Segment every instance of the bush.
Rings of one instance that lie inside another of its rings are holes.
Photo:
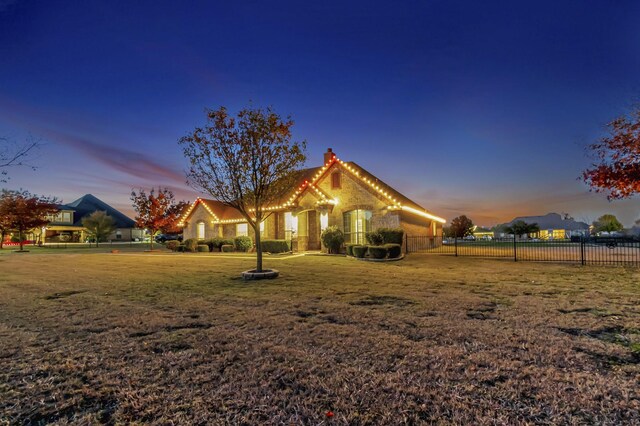
[[[168,249],[175,252],[178,248],[181,245],[179,241],[175,240],[169,240],[171,241],[167,241],[165,245],[167,249]]]
[[[184,251],[187,252],[195,252],[197,249],[198,243],[197,239],[193,238],[189,239],[188,239],[183,242],[185,248]]]
[[[346,254],[349,256],[354,256],[353,249],[353,247],[357,245],[358,244],[354,244],[351,243],[347,244],[346,245]]]
[[[223,244],[221,247],[221,251],[224,252],[233,252],[234,250],[234,245],[230,244]]]
[[[247,236],[239,236],[234,239],[234,243],[236,250],[242,252],[246,252],[252,248],[253,246],[253,242],[251,238]]]
[[[367,232],[366,235],[366,239],[369,244],[376,246],[382,245],[384,243],[383,236],[380,232],[376,231],[371,231],[373,232]]]
[[[184,252],[185,250],[185,246],[183,244],[179,244],[176,249],[177,252]]]
[[[401,228],[380,228],[376,231],[382,235],[382,244],[403,244],[404,230]]]
[[[369,255],[374,258],[377,259],[382,259],[386,258],[388,254],[388,250],[387,247],[383,246],[369,246]]]
[[[209,252],[209,245],[207,244],[198,244],[197,247],[197,251],[200,252]]]
[[[385,244],[384,247],[387,248],[389,254],[389,258],[398,258],[401,256],[402,252],[402,246],[399,244]]]
[[[330,226],[323,230],[321,235],[321,239],[324,246],[328,248],[329,253],[339,253],[341,247],[344,242],[344,235],[338,227],[334,226]]]
[[[358,258],[364,258],[367,252],[368,246],[355,245],[353,246],[352,247],[353,255]]]
[[[263,252],[276,253],[281,253],[290,251],[289,241],[285,240],[265,240],[261,242],[261,248]]]

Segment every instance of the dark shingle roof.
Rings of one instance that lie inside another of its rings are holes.
[[[113,218],[118,228],[131,228],[135,227],[135,221],[128,217],[91,194],[87,194],[82,197],[68,204],[60,206],[60,210],[74,210],[74,226],[82,226],[82,218],[96,211],[104,211]]]
[[[506,225],[510,225],[517,221],[523,221],[526,223],[531,224],[536,223],[541,230],[550,229],[579,230],[589,229],[589,225],[583,222],[579,222],[572,219],[563,219],[561,215],[556,213],[549,213],[542,216],[530,216],[516,217]]]

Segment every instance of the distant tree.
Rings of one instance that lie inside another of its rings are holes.
[[[519,237],[526,234],[531,234],[541,231],[537,223],[529,224],[521,220],[519,220],[514,222],[510,225],[505,228],[506,233],[515,235]]]
[[[563,220],[569,220],[573,221],[574,219],[569,213],[563,212],[561,215]]]
[[[617,199],[629,197],[640,192],[640,106],[628,116],[621,116],[608,124],[610,136],[602,138],[599,142],[588,146],[596,154],[597,162],[592,164],[591,168],[584,171],[581,178],[593,189],[597,192],[607,191],[607,199]]]
[[[10,216],[4,211],[6,206],[4,202],[5,198],[4,197],[4,189],[0,201],[0,249],[4,248],[3,247],[5,237],[11,229]]]
[[[295,123],[288,117],[284,120],[271,109],[247,108],[239,111],[236,118],[230,116],[225,107],[215,110],[207,110],[207,124],[203,127],[196,128],[193,132],[180,139],[184,154],[191,164],[187,176],[190,185],[209,194],[214,198],[226,205],[235,209],[243,216],[254,231],[257,256],[256,263],[256,271],[262,271],[262,248],[260,242],[260,223],[268,217],[269,212],[264,209],[277,205],[297,182],[298,176],[293,172],[307,160],[304,153],[306,142],[292,142],[291,126]]]
[[[593,224],[594,228],[594,232],[598,233],[601,232],[615,232],[622,231],[623,227],[622,223],[618,220],[616,216],[612,214],[606,214],[599,217]]]
[[[111,233],[115,231],[117,227],[114,219],[104,211],[96,211],[82,219],[82,224],[91,238],[94,238],[96,242],[96,247],[98,247],[100,241],[106,240]]]
[[[472,235],[473,230],[474,226],[473,222],[465,215],[461,215],[453,219],[449,228],[450,236],[458,238],[464,238],[465,236]]]
[[[6,182],[8,173],[6,169],[13,166],[26,166],[25,161],[29,154],[40,146],[40,140],[29,137],[24,143],[17,143],[6,137],[0,137],[0,182]]]
[[[35,228],[40,228],[46,225],[49,221],[48,216],[56,213],[59,210],[55,204],[57,199],[49,197],[42,197],[32,194],[27,191],[15,191],[3,190],[0,199],[0,216],[4,218],[3,223],[10,229],[18,231],[20,242],[20,251],[23,251],[24,233]]]
[[[137,226],[148,230],[150,234],[150,249],[153,250],[154,236],[159,232],[172,228],[187,203],[183,201],[176,202],[172,191],[167,188],[158,188],[156,196],[156,188],[152,188],[147,195],[144,189],[139,189],[138,193],[132,190],[131,199],[133,202],[133,206],[138,215],[135,218]]]

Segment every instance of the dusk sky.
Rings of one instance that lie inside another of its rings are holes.
[[[38,169],[12,169],[6,187],[57,196],[67,203],[89,192],[131,216],[130,189],[168,186],[180,199],[193,200],[198,194],[184,183],[186,163],[176,140],[205,121],[204,108],[226,106],[234,112],[247,105],[268,106],[295,119],[294,139],[308,141],[308,167],[321,165],[323,152],[330,146],[344,161],[354,161],[429,210],[448,219],[465,213],[478,224],[490,225],[524,215],[567,212],[580,220],[592,221],[604,213],[615,213],[627,227],[640,217],[640,198],[609,202],[604,195],[592,193],[577,177],[590,162],[583,148],[605,134],[605,123],[629,110],[640,97],[640,1],[509,1],[301,2],[129,1],[39,2],[27,0],[0,0],[0,135],[20,141],[32,135],[45,143],[31,161]]]

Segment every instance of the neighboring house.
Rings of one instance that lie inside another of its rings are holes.
[[[490,240],[494,238],[494,232],[489,229],[488,228],[475,226],[472,232],[473,237],[478,240]]]
[[[45,233],[43,242],[84,242],[87,237],[86,231],[82,224],[82,219],[87,216],[96,211],[104,211],[115,220],[117,228],[109,237],[108,240],[119,241],[130,241],[142,239],[143,231],[135,227],[135,221],[125,215],[97,198],[91,194],[87,194],[71,203],[58,206],[59,211],[55,216],[51,217],[49,224],[44,228]]]
[[[542,216],[533,216],[517,217],[502,226],[509,226],[518,221],[522,221],[528,224],[537,224],[540,230],[539,232],[532,236],[542,239],[568,239],[577,236],[585,236],[589,235],[589,225],[583,222],[576,221],[572,219],[564,219],[560,214],[554,213],[549,213]]]
[[[261,225],[261,235],[263,239],[283,239],[292,241],[294,247],[301,251],[321,249],[320,233],[329,226],[337,226],[344,232],[347,243],[366,243],[365,233],[380,228],[403,228],[407,235],[442,237],[442,228],[445,220],[433,214],[395,190],[355,163],[341,161],[330,149],[324,154],[324,166],[300,171],[299,187],[291,189],[291,194],[277,205],[267,209],[272,213]],[[199,198],[185,212],[180,220],[184,238],[207,239],[217,237],[230,238],[241,235],[251,235],[252,231],[243,217],[234,209],[224,206],[221,202]]]

